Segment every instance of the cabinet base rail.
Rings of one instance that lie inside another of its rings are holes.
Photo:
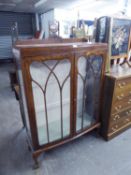
[[[66,139],[62,141],[58,141],[58,142],[54,144],[50,144],[50,146],[43,147],[36,150],[33,150],[33,148],[30,141],[29,137],[27,135],[27,142],[29,151],[33,152],[32,153],[32,157],[34,161],[34,164],[33,169],[36,169],[40,167],[38,159],[39,156],[46,151],[47,151],[54,148],[69,142],[74,140],[85,134],[86,134],[91,131],[95,129],[101,128],[100,127],[100,123],[98,123],[93,125],[88,129],[86,130],[81,133],[74,136]]]

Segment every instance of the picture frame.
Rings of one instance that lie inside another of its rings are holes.
[[[111,48],[111,57],[115,56],[119,56],[123,55],[128,54],[129,49],[130,35],[131,24],[131,20],[127,19],[112,18],[114,19],[112,19],[111,36],[111,44],[110,42]]]
[[[122,17],[114,17],[104,16],[97,19],[96,30],[96,36],[95,41],[97,42],[108,43],[109,49],[109,55],[110,59],[118,58],[127,56],[128,55],[131,35],[131,20],[130,18]]]
[[[108,57],[106,65],[106,72],[110,72],[110,66],[112,61],[116,59],[122,59],[127,60],[128,58],[130,48],[131,40],[131,18],[130,18],[123,16],[118,17],[118,16],[104,16],[97,19],[95,41],[98,42],[104,43],[108,43]]]

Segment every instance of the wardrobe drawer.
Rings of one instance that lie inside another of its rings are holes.
[[[114,93],[113,102],[120,101],[124,101],[122,100],[128,97],[131,96],[131,89],[129,90],[130,89],[126,89],[122,92],[116,92]]]
[[[110,124],[109,128],[108,133],[112,133],[117,131],[124,127],[126,125],[131,124],[131,116],[126,116],[123,118],[120,117],[117,121],[116,123],[116,121],[111,123]]]
[[[131,119],[131,108],[128,109],[123,111],[119,113],[113,114],[111,115],[110,124],[110,125],[120,121],[125,120],[126,117],[130,117]]]
[[[115,94],[116,95],[121,95],[119,94],[124,93],[129,92],[127,93],[131,95],[131,78],[125,78],[127,79],[118,80],[116,81]]]
[[[123,99],[124,100],[119,100],[118,102],[118,100],[114,102],[113,101],[111,113],[112,114],[118,113],[126,109],[131,107],[131,96],[128,97]]]
[[[130,78],[126,78],[119,80],[116,81],[116,88],[118,89],[122,89],[129,86],[131,87],[131,78],[129,77]]]

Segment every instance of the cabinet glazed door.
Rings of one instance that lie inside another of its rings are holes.
[[[31,89],[33,98],[33,102],[36,124],[37,131],[36,131],[38,139],[38,145],[42,146],[50,143],[65,139],[66,138],[70,137],[71,133],[71,123],[72,109],[71,105],[72,97],[71,91],[72,73],[72,58],[68,58],[64,57],[66,58],[61,58],[49,60],[41,61],[33,61],[30,63],[29,70],[31,86]]]
[[[89,56],[84,56],[77,58],[76,63],[76,88],[77,86],[76,95],[76,120],[76,133],[78,133],[89,128],[98,122],[99,110],[98,112],[100,96],[101,82],[101,74],[103,62],[103,57],[100,55],[91,55]]]

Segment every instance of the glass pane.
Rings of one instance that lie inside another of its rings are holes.
[[[96,117],[97,113],[96,114],[97,104],[98,106],[97,102],[99,101],[100,83],[100,79],[102,62],[102,58],[99,56],[91,56],[87,58],[85,57],[80,57],[78,60],[78,66],[77,85],[77,123],[76,130],[79,131],[83,129],[92,125],[96,121]]]
[[[68,78],[63,87],[62,93],[63,97],[62,103],[63,107],[63,136],[66,136],[70,134],[70,78]]]
[[[77,82],[78,80],[77,87],[77,130],[80,130],[81,129],[82,119],[82,110],[83,102],[82,104],[83,98],[83,81],[80,76],[81,75],[78,75],[78,79]]]
[[[19,93],[21,100],[19,102],[21,111],[26,123],[26,128],[31,139],[30,123],[29,125],[30,121],[29,123],[29,118],[28,113],[26,100],[25,91],[23,84],[23,78],[22,73],[20,68],[18,71],[17,69],[18,80],[20,87],[20,93]]]
[[[60,89],[57,81],[54,75],[52,73],[47,84],[46,93],[47,112],[48,119],[49,135],[50,138],[49,141],[59,140],[57,139],[61,138],[61,122],[60,124],[61,120],[60,99]]]
[[[70,132],[70,72],[71,66],[69,61],[65,59],[66,60],[59,61],[55,60],[51,60],[40,63],[41,62],[33,62],[30,67],[30,71],[32,79],[32,82],[34,101],[36,115],[36,118],[38,133],[39,144],[41,145],[61,139],[64,137],[69,136]]]
[[[100,87],[101,83],[100,85],[101,72],[102,68],[102,63],[103,59],[102,61],[102,56],[96,55],[98,56],[91,55],[93,56],[88,57],[89,62],[88,62],[87,66],[87,70],[89,65],[89,67],[91,66],[94,73],[94,79],[95,77],[94,86],[94,90],[95,102],[97,102],[98,104],[100,92],[101,85]],[[90,73],[90,69],[89,68],[88,75],[89,76],[91,76],[92,73]]]

